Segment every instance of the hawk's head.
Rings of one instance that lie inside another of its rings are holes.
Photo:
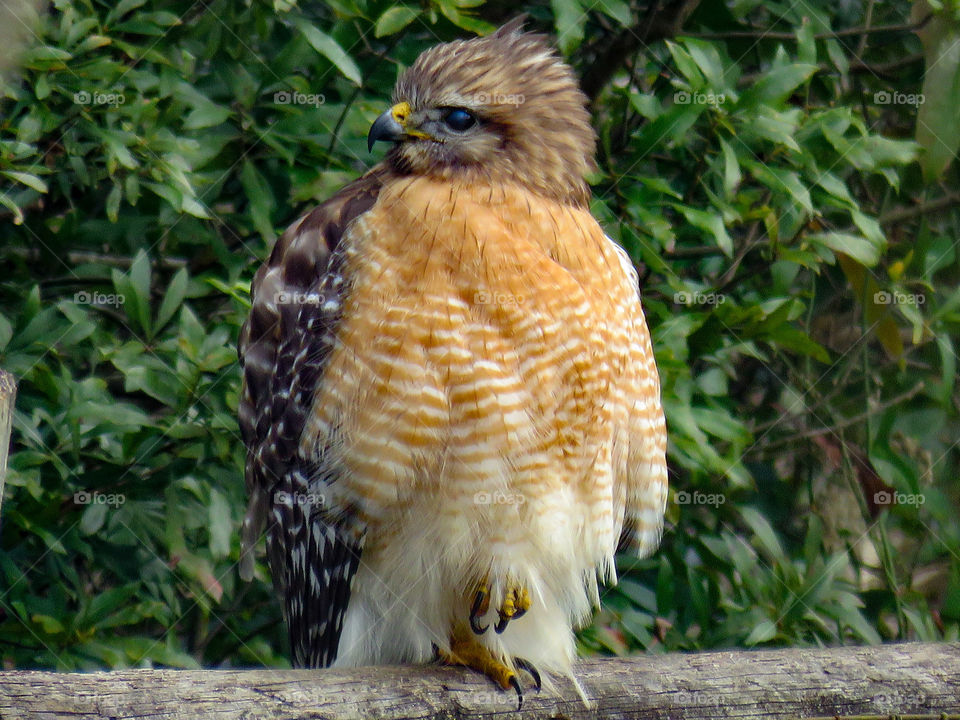
[[[572,72],[541,35],[522,32],[520,19],[508,23],[490,36],[442,44],[425,51],[399,78],[394,94],[394,105],[372,125],[368,139],[370,147],[377,139],[397,142],[386,158],[397,171],[470,182],[519,183],[540,194],[563,201],[585,204],[590,196],[583,176],[594,167],[595,138],[585,100]]]

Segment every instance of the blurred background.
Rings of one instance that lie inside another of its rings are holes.
[[[582,652],[624,654],[741,646],[853,644],[957,638],[960,619],[960,395],[957,388],[957,345],[960,338],[960,167],[960,2],[554,0],[526,5],[528,27],[554,35],[590,98],[600,144],[592,210],[637,263],[663,385],[672,487],[663,547],[647,561],[620,558],[621,584],[603,595],[603,610],[581,634]],[[94,669],[134,666],[283,666],[289,662],[280,611],[261,561],[258,583],[240,583],[237,571],[244,452],[235,419],[240,375],[234,345],[249,304],[249,280],[283,227],[377,161],[364,147],[369,124],[386,106],[399,70],[436,42],[487,32],[518,12],[516,4],[497,1],[266,0],[9,0],[0,14],[0,367],[16,375],[19,387],[0,538],[0,659],[4,668]]]

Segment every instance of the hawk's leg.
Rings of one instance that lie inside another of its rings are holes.
[[[525,614],[531,605],[531,599],[529,593],[525,587],[512,585],[508,585],[503,601],[498,611],[499,619],[494,628],[498,634],[503,633],[510,621],[518,618]],[[475,634],[481,635],[488,629],[488,625],[481,625],[480,620],[489,611],[490,601],[489,582],[485,579],[479,583],[475,592],[469,616],[470,627]]]
[[[449,652],[437,649],[439,659],[446,664],[466,666],[487,676],[503,689],[513,688],[518,695],[518,710],[522,707],[523,697],[523,689],[515,670],[493,655],[489,649],[482,644],[463,626],[459,626],[451,633]],[[541,676],[532,664],[521,658],[514,658],[513,663],[516,667],[530,674],[538,691],[541,689]]]
[[[499,620],[495,626],[495,631],[499,634],[505,630],[510,620],[519,618],[528,611],[531,605],[531,601],[529,593],[525,587],[509,586],[500,609],[498,610]]]

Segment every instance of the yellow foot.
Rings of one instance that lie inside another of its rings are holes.
[[[531,600],[528,591],[523,587],[510,586],[505,595],[503,603],[498,611],[499,620],[495,627],[496,633],[500,634],[505,630],[509,622],[513,619],[517,619],[527,612],[531,605]]]
[[[498,634],[503,633],[509,622],[520,617],[527,612],[531,606],[531,599],[529,593],[525,587],[520,587],[510,584],[507,588],[502,604],[498,611],[499,619],[494,628]],[[478,584],[474,594],[469,617],[470,628],[475,634],[480,635],[487,631],[489,625],[480,625],[480,619],[488,612],[490,604],[489,582],[485,579]]]
[[[502,689],[513,688],[518,696],[518,710],[522,707],[523,697],[523,689],[515,671],[505,663],[498,659],[483,645],[475,638],[464,633],[456,633],[451,637],[450,652],[438,649],[438,655],[441,662],[451,665],[460,665],[468,667],[487,676]],[[540,674],[532,664],[521,658],[514,658],[513,663],[517,668],[525,671],[533,678],[536,689],[540,691],[542,684]]]

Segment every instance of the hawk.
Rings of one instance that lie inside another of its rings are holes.
[[[426,51],[398,78],[392,106],[372,124],[368,140],[394,143],[381,163],[294,223],[278,241],[252,283],[252,307],[238,346],[244,376],[239,418],[247,453],[246,471],[249,505],[243,528],[243,577],[253,575],[252,548],[265,527],[269,567],[281,600],[296,666],[323,667],[440,660],[476,669],[522,698],[522,672],[541,685],[540,670],[573,678],[574,634],[599,604],[598,582],[615,583],[614,555],[620,549],[649,555],[659,543],[667,494],[666,441],[659,384],[635,268],[590,214],[587,175],[594,167],[595,134],[576,78],[541,35],[524,32],[518,18],[489,36],[441,44]]]

